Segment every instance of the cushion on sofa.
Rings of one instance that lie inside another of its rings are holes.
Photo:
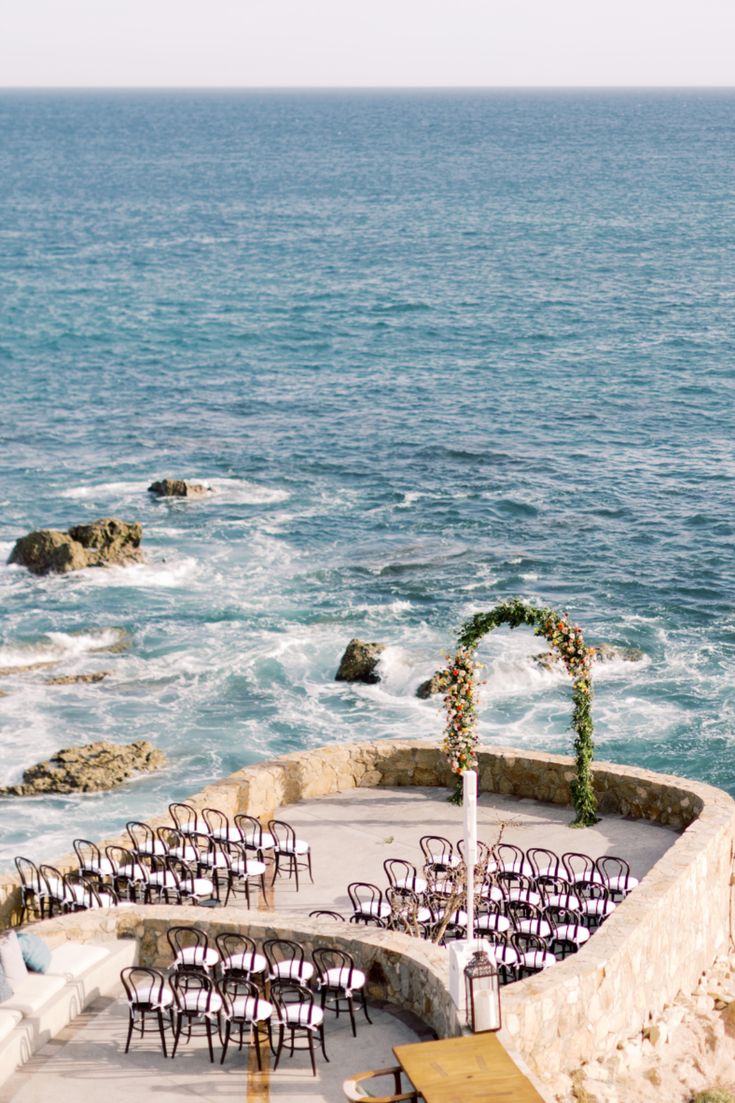
[[[66,942],[51,951],[50,962],[45,972],[49,976],[60,976],[67,980],[75,980],[84,975],[87,971],[110,955],[109,949],[100,945]]]
[[[11,984],[23,981],[27,974],[27,970],[19,942],[15,931],[9,931],[0,938],[0,966]]]
[[[28,970],[37,973],[46,973],[51,961],[51,950],[43,940],[33,933],[27,932],[19,932],[17,936],[24,961]]]
[[[36,1015],[52,997],[64,987],[66,982],[64,977],[28,973],[24,980],[15,984],[15,990],[12,996],[1,1005],[3,1010],[16,1010],[27,1016]]]
[[[12,996],[13,992],[13,987],[0,966],[0,1004]]]

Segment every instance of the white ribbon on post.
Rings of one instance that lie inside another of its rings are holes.
[[[468,770],[463,773],[464,844],[464,848],[466,871],[466,890],[467,940],[472,942],[474,937],[475,894],[474,873],[477,860],[477,776],[476,771]]]

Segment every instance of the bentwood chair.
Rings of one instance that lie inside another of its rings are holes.
[[[265,862],[253,857],[253,851],[247,849],[244,843],[239,842],[213,844],[219,846],[225,862],[226,892],[224,904],[228,903],[230,896],[242,891],[248,908],[250,907],[250,894],[251,882],[258,882],[265,906],[268,907],[268,901],[265,876],[266,872]]]
[[[106,856],[114,871],[112,875],[112,889],[119,897],[131,902],[136,902],[139,890],[144,898],[148,875],[148,870],[135,856],[129,849],[118,845],[108,845],[105,850]]]
[[[349,922],[354,923],[375,924],[380,927],[384,926],[392,913],[389,904],[384,900],[382,890],[374,884],[365,882],[354,882],[348,885],[347,891],[353,910]]]
[[[425,879],[417,874],[416,867],[409,861],[402,859],[387,859],[382,863],[390,887],[398,890],[420,894],[427,890],[427,883]]]
[[[296,1051],[308,1050],[310,1057],[313,1075],[316,1076],[314,1037],[318,1036],[324,1058],[328,1062],[324,1038],[324,1011],[315,1005],[314,994],[300,985],[289,983],[280,985],[272,989],[271,998],[276,1010],[275,1024],[278,1028],[278,1037],[274,1067],[274,1072],[278,1067],[288,1033],[290,1056]]]
[[[209,939],[206,932],[197,927],[187,926],[175,926],[168,929],[166,934],[173,956],[173,971],[181,973],[199,973],[208,974],[218,965],[220,958],[219,952],[209,946]]]
[[[368,1022],[370,1021],[365,994],[366,974],[355,966],[354,960],[348,952],[340,949],[328,947],[316,947],[313,952],[313,959],[316,970],[316,986],[321,998],[320,1006],[323,1011],[330,1005],[338,1018],[344,1004],[348,1012],[353,1036],[356,1036],[353,995],[359,995],[362,1009]]]
[[[32,913],[37,913],[39,918],[43,918],[47,901],[47,894],[43,885],[39,869],[31,860],[18,855],[14,860],[21,884],[21,908],[19,924],[23,925]]]
[[[234,816],[234,822],[241,835],[242,841],[247,849],[256,851],[257,860],[264,861],[266,853],[272,852],[276,846],[276,841],[272,834],[264,829],[256,817],[241,813]]]
[[[361,1073],[350,1077],[343,1082],[342,1089],[348,1103],[364,1103],[367,1099],[374,1103],[419,1103],[419,1094],[414,1090],[402,1091],[401,1077],[402,1071],[399,1066],[395,1066]],[[393,1094],[376,1096],[372,1092],[368,1093],[360,1086],[366,1081],[393,1076]]]
[[[584,924],[582,913],[567,907],[547,907],[545,914],[553,928],[552,936],[549,941],[549,947],[551,951],[557,958],[562,960],[571,954],[576,952],[589,940],[591,932]]]
[[[427,872],[442,872],[453,868],[459,864],[460,859],[455,855],[452,843],[447,839],[441,836],[425,835],[418,841],[424,857],[424,867]]]
[[[268,939],[263,942],[263,952],[268,962],[271,991],[277,985],[284,983],[294,983],[302,986],[308,984],[314,975],[314,967],[312,963],[307,961],[303,947],[295,941],[284,939]]]
[[[263,998],[254,982],[229,975],[222,982],[220,990],[223,999],[222,1018],[223,1031],[221,1065],[224,1062],[233,1028],[239,1032],[238,1049],[242,1049],[245,1043],[245,1032],[249,1033],[247,1044],[254,1044],[258,1070],[262,1072],[262,1063],[260,1043],[261,1030],[265,1029],[269,1043],[272,1047],[272,1035],[271,1020],[273,1012],[273,1004]]]
[[[552,851],[546,848],[538,847],[528,848],[526,853],[526,857],[536,879],[550,877],[554,877],[558,876],[560,867],[560,861],[558,856]]]
[[[186,1030],[186,1041],[197,1035],[194,1028],[203,1026],[207,1038],[210,1062],[214,1062],[212,1035],[214,1026],[220,1032],[223,999],[209,976],[199,973],[174,973],[170,981],[174,997],[173,1008],[174,1038],[172,1057],[175,1057],[182,1033]]]
[[[126,824],[126,831],[131,841],[131,849],[137,857],[147,859],[153,856],[164,856],[167,852],[166,846],[157,836],[153,828],[146,823],[139,821],[131,821]]]
[[[299,888],[299,869],[307,870],[313,884],[311,849],[309,843],[304,840],[297,838],[294,828],[283,821],[275,820],[269,820],[268,829],[274,840],[274,854],[275,860],[273,876],[273,881],[284,872],[284,864],[288,878],[294,877],[297,892]]]
[[[596,859],[596,868],[603,882],[610,891],[611,897],[614,901],[619,901],[625,898],[630,891],[639,884],[639,879],[631,875],[629,863],[623,858],[607,855]]]
[[[163,973],[153,968],[136,966],[123,969],[120,975],[128,1003],[129,1019],[125,1053],[129,1052],[133,1033],[137,1032],[142,1038],[147,1033],[153,1032],[146,1022],[146,1016],[155,1016],[155,1025],[152,1029],[159,1033],[163,1057],[167,1057],[165,1030],[166,1025],[170,1025],[171,1009],[173,1002],[173,993]]]
[[[263,981],[268,971],[268,963],[266,957],[257,951],[256,942],[251,938],[238,932],[222,932],[216,936],[215,941],[220,958],[220,968],[223,979],[231,977],[238,979],[251,981],[254,977]]]
[[[225,813],[213,808],[205,808],[202,812],[202,818],[208,835],[213,839],[222,842],[242,842],[241,832],[237,826],[231,826],[228,818]]]
[[[114,868],[109,859],[103,856],[99,847],[94,842],[84,839],[75,839],[72,844],[78,860],[80,872],[84,877],[95,878],[101,887],[105,879],[111,878],[114,873]]]
[[[169,813],[176,829],[184,835],[188,835],[200,831],[204,826],[196,809],[191,805],[180,802],[176,802],[169,805]]]
[[[324,909],[318,909],[308,913],[310,918],[321,918],[330,919],[336,921],[345,922],[347,921],[343,915],[335,911]]]

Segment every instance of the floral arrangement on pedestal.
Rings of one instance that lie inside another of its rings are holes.
[[[576,775],[570,786],[576,814],[573,826],[589,826],[598,821],[596,799],[592,785],[590,765],[593,755],[593,725],[591,713],[592,696],[591,665],[595,650],[585,644],[581,627],[572,623],[568,615],[546,607],[534,607],[517,598],[500,604],[489,612],[476,614],[463,625],[459,633],[456,651],[443,674],[444,698],[447,716],[443,749],[456,780],[451,802],[462,803],[462,773],[477,766],[477,748],[476,675],[478,668],[475,655],[478,644],[487,633],[504,624],[514,628],[524,625],[533,627],[535,635],[544,637],[560,658],[573,681],[572,688],[574,742]]]

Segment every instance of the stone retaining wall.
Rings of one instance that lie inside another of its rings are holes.
[[[606,1052],[673,1001],[679,991],[693,988],[700,974],[730,945],[731,874],[735,829],[735,803],[726,793],[709,786],[640,770],[599,763],[592,770],[602,813],[615,812],[684,831],[581,953],[547,971],[504,990],[504,1034],[537,1074],[547,1078]],[[334,746],[290,755],[239,771],[189,799],[197,807],[217,807],[231,816],[241,811],[267,818],[284,805],[362,786],[445,786],[451,781],[446,764],[436,745],[405,741]],[[571,758],[486,747],[479,754],[479,790],[567,805],[574,766]],[[426,963],[420,946],[410,951],[404,947],[405,937],[385,932],[353,933],[353,942],[379,948],[387,961],[398,955],[397,972],[406,953],[417,970],[427,966],[429,1008],[422,985],[408,980],[405,992],[397,980],[390,990],[429,1022],[451,1027],[452,1011],[445,988],[437,982],[437,960]],[[17,888],[11,879],[0,884],[0,906],[6,922],[17,903]],[[161,935],[151,908],[150,931],[143,939],[144,953],[154,960],[153,942]],[[100,916],[72,916],[76,924],[100,924]],[[272,920],[260,912],[252,918],[253,929]],[[306,939],[310,920],[292,920]],[[57,860],[61,868],[77,866],[74,857]],[[271,919],[282,929],[288,918],[280,913]],[[196,908],[193,918],[202,923],[203,912]]]

